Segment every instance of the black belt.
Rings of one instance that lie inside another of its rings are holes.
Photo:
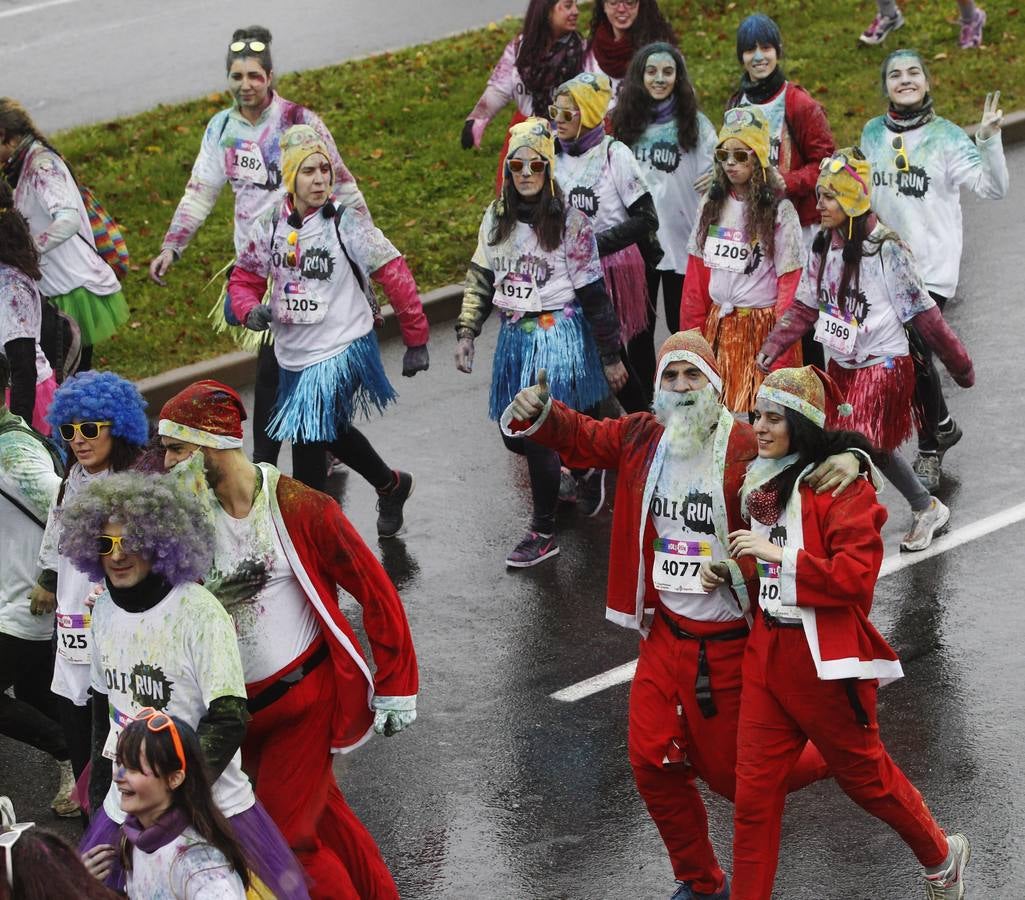
[[[317,650],[301,665],[286,674],[255,696],[247,701],[248,712],[252,715],[267,707],[282,697],[294,686],[310,673],[329,656],[329,650],[326,639]]]
[[[712,718],[718,713],[712,695],[710,672],[706,651],[706,641],[716,642],[736,640],[748,637],[749,629],[745,626],[714,634],[702,636],[691,634],[682,628],[660,607],[657,612],[677,639],[698,641],[698,670],[695,682],[695,696],[703,718]]]
[[[762,617],[765,625],[768,629],[781,628],[799,628],[803,629],[803,622],[800,620],[785,619],[774,616],[762,608]]]

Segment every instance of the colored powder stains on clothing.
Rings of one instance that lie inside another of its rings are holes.
[[[308,124],[319,133],[328,147],[334,178],[333,197],[340,206],[358,208],[366,212],[366,205],[351,173],[344,164],[326,127],[314,113],[275,94],[256,123],[250,123],[235,106],[217,113],[208,123],[192,173],[163,242],[163,247],[181,253],[212,210],[224,185],[229,182],[235,194],[235,252],[238,257],[249,243],[251,233],[258,220],[285,195],[280,165],[280,136],[294,124]]]
[[[582,211],[592,219],[597,234],[628,219],[628,208],[649,190],[633,153],[625,144],[606,136],[599,144],[579,156],[561,155],[555,168],[555,177],[565,196],[568,204]]]

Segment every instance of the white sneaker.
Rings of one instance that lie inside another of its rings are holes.
[[[948,845],[953,858],[947,869],[942,872],[931,875],[923,872],[926,896],[930,900],[961,900],[965,895],[963,872],[971,858],[971,847],[964,834],[956,833],[948,836]]]
[[[61,761],[57,762],[60,778],[57,792],[51,803],[51,807],[59,817],[73,817],[78,815],[80,811],[80,805],[73,795],[76,785],[74,774],[70,761]]]
[[[950,510],[941,502],[936,497],[932,496],[930,506],[925,510],[914,513],[912,527],[901,542],[901,550],[908,551],[921,551],[927,549],[932,542],[934,535],[943,531],[949,522]]]
[[[905,23],[904,17],[899,7],[894,17],[877,15],[871,24],[858,38],[861,43],[872,46],[882,43],[890,33],[902,27]]]

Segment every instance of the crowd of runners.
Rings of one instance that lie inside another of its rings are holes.
[[[837,149],[824,108],[785,74],[784,35],[768,15],[750,14],[736,30],[737,85],[724,110],[700,109],[675,32],[654,0],[598,0],[585,38],[575,0],[529,0],[522,33],[509,43],[461,131],[463,149],[479,148],[485,128],[511,102],[516,103],[466,276],[454,364],[469,375],[487,319],[497,331],[488,411],[506,448],[526,458],[533,515],[505,564],[530,568],[557,556],[559,505],[599,516],[614,481],[606,617],[642,637],[629,703],[628,751],[638,790],[665,844],[673,874],[667,897],[767,900],[773,892],[785,795],[829,776],[858,804],[897,831],[919,861],[927,898],[963,898],[969,841],[941,827],[879,739],[876,689],[903,675],[898,657],[869,621],[887,513],[875,493],[887,479],[911,507],[902,552],[923,551],[948,524],[942,460],[963,435],[944,397],[937,361],[961,388],[974,384],[972,356],[942,315],[957,288],[962,242],[960,188],[997,200],[1008,192],[998,92],[987,95],[974,139],[935,110],[927,62],[913,49],[895,49],[882,64],[880,114],[865,123],[858,145]],[[234,194],[234,246],[213,317],[259,355],[254,409],[228,384],[199,380],[156,410],[119,374],[92,370],[92,349],[126,323],[129,306],[98,229],[95,202],[17,100],[0,99],[0,734],[50,754],[60,776],[52,812],[83,822],[77,850],[1,803],[2,898],[391,898],[399,893],[374,840],[347,804],[333,775],[332,758],[416,721],[418,664],[402,601],[380,563],[324,488],[332,466],[349,466],[377,492],[379,540],[399,535],[415,477],[391,467],[356,424],[396,400],[376,339],[382,292],[402,329],[404,377],[428,370],[430,331],[410,265],[379,227],[321,118],[275,91],[271,32],[254,26],[233,33],[224,60],[233,103],[209,121],[191,174],[148,275],[163,285],[228,183]],[[696,780],[735,804],[732,873],[720,868]],[[895,3],[885,2],[860,41],[876,45],[905,22]],[[962,49],[979,47],[986,13],[960,1]],[[337,599],[340,588],[361,605],[365,649]],[[292,442],[292,478],[275,466],[282,441]],[[670,337],[656,347],[659,298]],[[242,450],[250,420],[254,457]]]

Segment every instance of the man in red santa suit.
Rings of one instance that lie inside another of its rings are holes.
[[[160,412],[159,430],[167,467],[205,498],[215,527],[214,565],[204,584],[230,612],[238,635],[251,718],[243,747],[243,763],[258,796],[305,867],[314,898],[398,898],[396,886],[372,837],[346,803],[333,777],[332,753],[354,750],[376,732],[391,735],[416,720],[417,662],[403,604],[388,576],[332,498],[283,475],[270,463],[250,464],[242,449],[242,423],[247,414],[236,391],[215,381],[199,381],[169,400]],[[354,631],[338,605],[339,586],[362,606],[364,625],[377,673],[372,674]]]
[[[720,402],[722,379],[713,351],[698,330],[672,334],[659,349],[653,410],[598,422],[548,397],[545,372],[539,373],[539,384],[519,392],[500,420],[504,431],[556,449],[567,466],[618,470],[609,566],[606,618],[642,633],[640,656],[630,695],[628,750],[638,789],[666,845],[678,885],[672,900],[729,897],[729,886],[710,842],[705,808],[694,779],[698,776],[715,792],[732,801],[735,790],[736,741],[743,655],[759,579],[751,559],[730,560],[728,534],[743,524],[738,496],[748,464],[758,454],[751,425],[736,421]],[[843,490],[857,477],[861,461],[851,453],[834,456],[808,477],[816,490]],[[811,744],[789,774],[788,787],[795,790],[828,774],[819,753]]]

